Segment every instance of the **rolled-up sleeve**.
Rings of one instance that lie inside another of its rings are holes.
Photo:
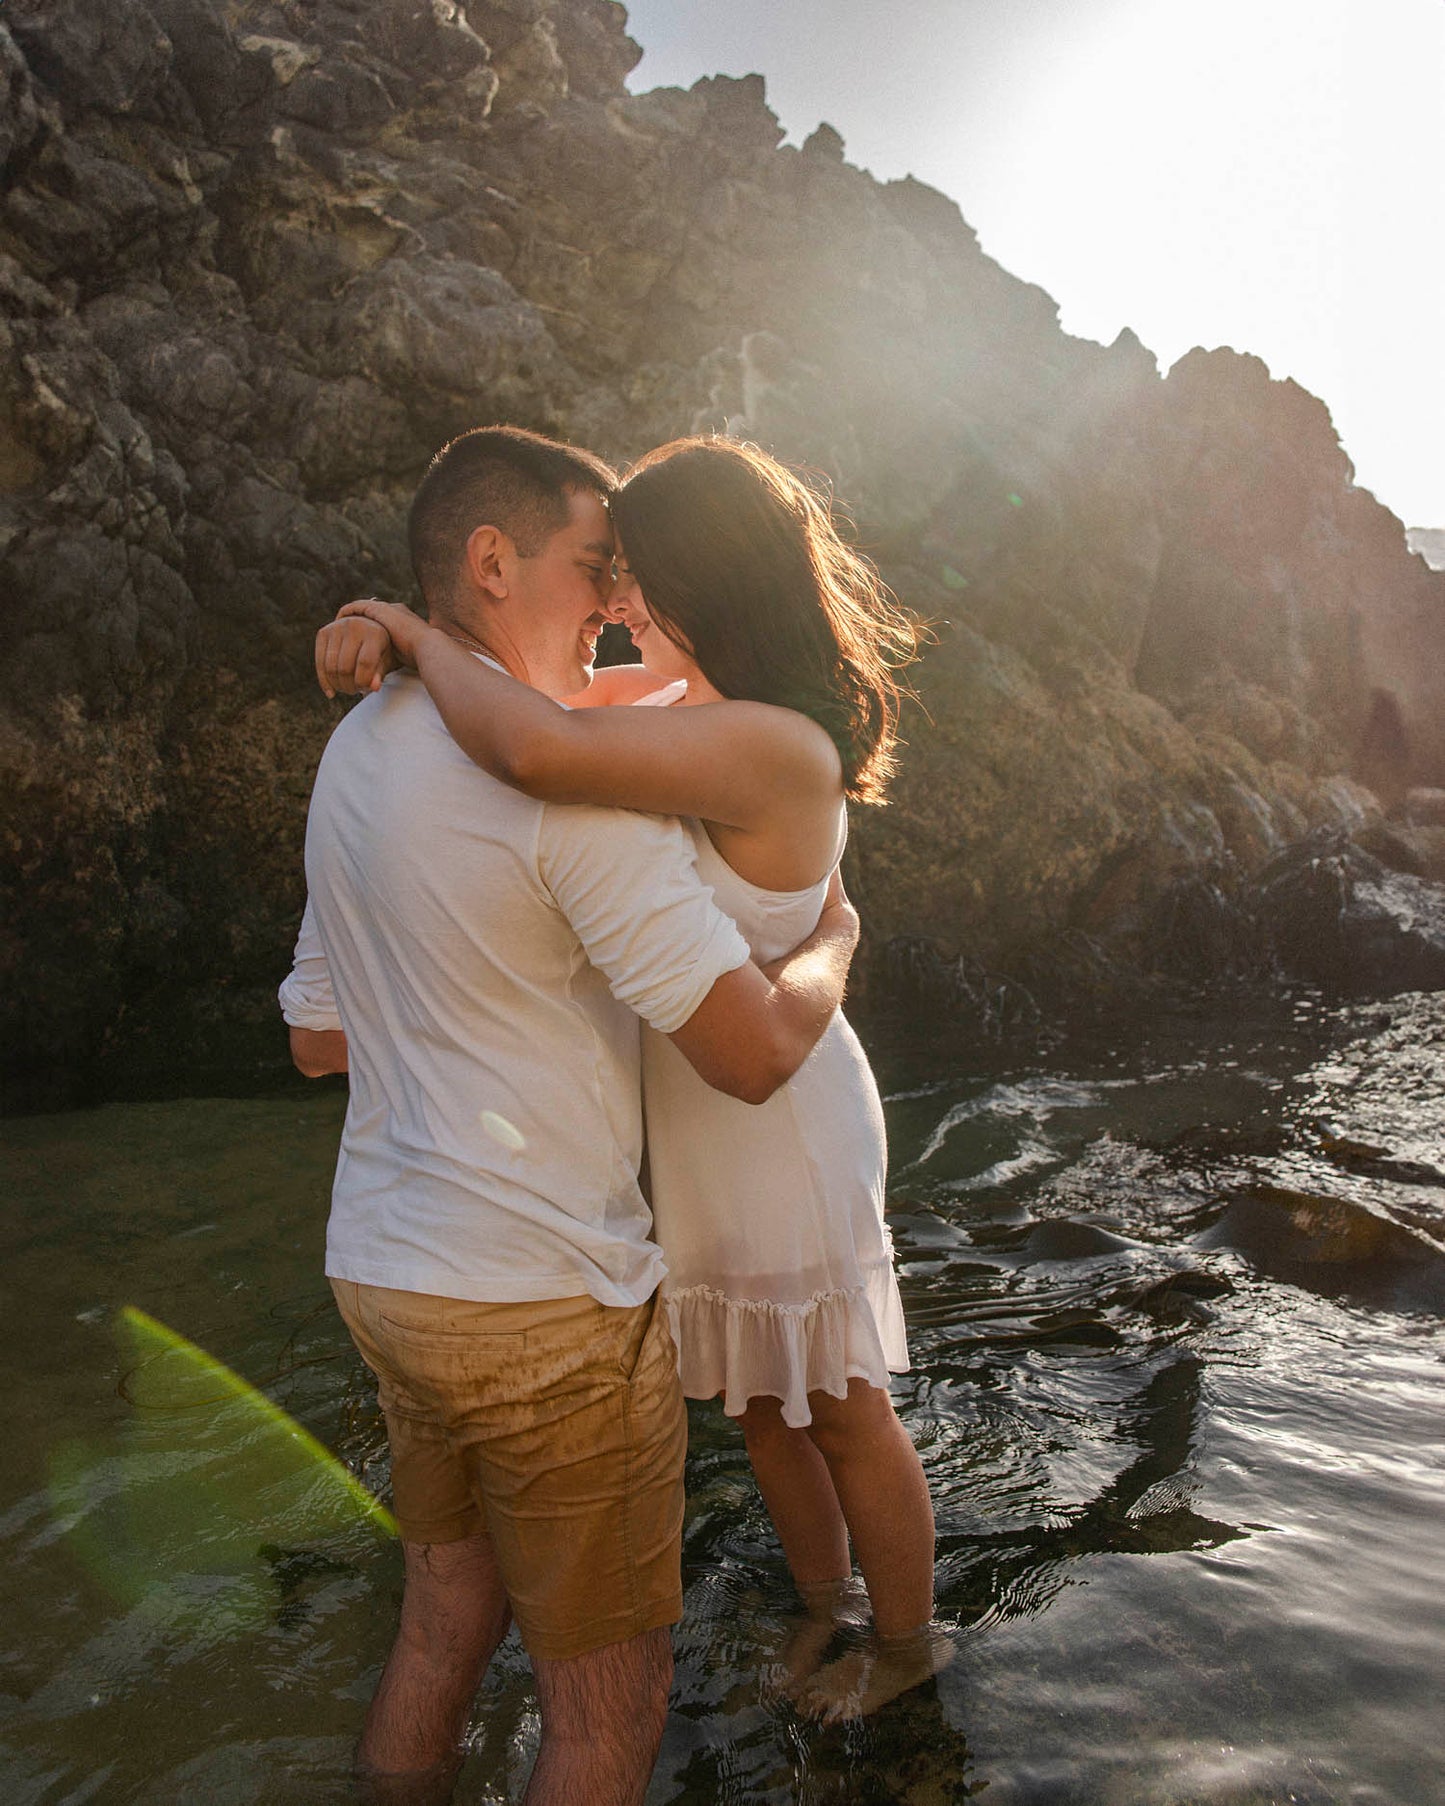
[[[592,964],[604,974],[614,995],[659,1032],[672,1033],[688,1021],[720,977],[746,963],[751,952],[733,920],[721,911],[696,871],[696,854],[688,834],[675,819],[575,805],[547,805],[540,826],[537,852],[539,876],[578,936]]]
[[[288,1026],[319,1031],[338,1030],[343,1026],[336,1008],[328,964],[317,927],[313,907],[308,898],[295,947],[292,970],[279,988],[278,995],[283,1017]]]

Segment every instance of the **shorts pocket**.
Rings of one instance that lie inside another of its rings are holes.
[[[631,1383],[655,1341],[658,1330],[665,1327],[665,1315],[658,1296],[654,1295],[652,1300],[637,1309],[637,1318],[629,1326],[618,1357],[618,1369],[623,1379]]]
[[[431,1350],[438,1353],[454,1353],[473,1348],[481,1353],[503,1357],[524,1354],[527,1343],[527,1333],[523,1331],[507,1332],[476,1331],[464,1327],[440,1328],[430,1325],[423,1327],[380,1314],[377,1323],[388,1339],[410,1348]]]

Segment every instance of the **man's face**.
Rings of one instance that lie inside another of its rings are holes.
[[[600,497],[591,491],[569,491],[568,521],[530,557],[514,554],[507,559],[509,632],[526,663],[528,677],[533,686],[556,698],[573,694],[590,684],[597,638],[606,620],[604,611],[612,585],[613,534],[609,514]]]

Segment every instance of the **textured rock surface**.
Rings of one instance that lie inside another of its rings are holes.
[[[1343,829],[1415,877],[1437,877],[1439,826],[1406,818],[1405,795],[1445,786],[1445,580],[1407,552],[1399,521],[1355,487],[1323,404],[1233,352],[1193,353],[1165,379],[1131,334],[1106,349],[1063,336],[1050,298],[993,265],[951,201],[911,180],[881,184],[849,165],[831,128],[787,148],[756,77],[629,97],[622,84],[639,53],[613,0],[9,0],[0,18],[0,565],[9,667],[3,724],[3,1039],[12,1073],[35,1066],[101,1082],[194,1058],[243,1066],[270,1013],[301,897],[300,846],[309,776],[333,718],[306,676],[313,627],[357,590],[406,591],[400,532],[405,501],[431,450],[454,430],[500,417],[571,436],[619,459],[694,426],[742,431],[829,472],[901,596],[939,624],[895,806],[857,823],[856,879],[873,946],[933,944],[998,970],[1046,970],[1054,949],[1102,942],[1137,962],[1168,957],[1168,900],[1190,884],[1225,898],[1312,829]]]

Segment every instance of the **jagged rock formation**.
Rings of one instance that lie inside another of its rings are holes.
[[[1407,529],[1406,537],[1410,550],[1422,558],[1432,570],[1445,570],[1445,529],[1416,528]]]
[[[5,917],[0,939],[7,1058],[75,1073],[191,1056],[240,1061],[246,1024],[266,1025],[301,898],[300,845],[308,778],[334,715],[307,678],[312,629],[353,592],[407,592],[399,532],[406,499],[430,452],[456,429],[502,417],[578,439],[619,460],[694,426],[745,432],[830,472],[903,599],[939,622],[895,806],[857,824],[855,878],[875,948],[905,936],[1011,970],[1094,936],[1140,960],[1159,957],[1159,914],[1179,881],[1228,887],[1317,827],[1375,835],[1374,853],[1439,878],[1438,830],[1402,814],[1407,792],[1445,783],[1445,581],[1407,553],[1400,524],[1352,481],[1323,405],[1234,353],[1192,354],[1165,380],[1131,334],[1107,349],[1064,337],[1051,299],[992,264],[950,200],[911,180],[881,184],[848,165],[830,127],[787,149],[757,77],[629,96],[622,83],[639,55],[614,0],[9,0],[0,17],[0,577],[11,671],[2,723]]]

